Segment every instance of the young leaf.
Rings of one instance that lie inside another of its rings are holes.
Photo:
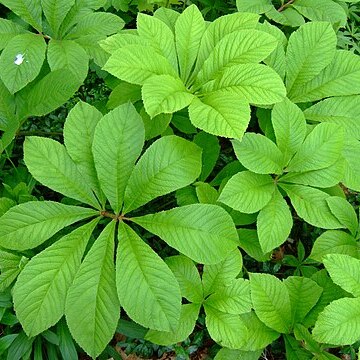
[[[360,260],[344,254],[329,254],[324,257],[323,262],[327,271],[334,282],[346,291],[350,293],[356,297],[360,297]]]
[[[208,305],[204,305],[206,316],[206,326],[209,333],[212,338],[218,343],[228,348],[235,349],[240,348],[245,345],[248,337],[248,331],[245,324],[241,319],[239,315],[228,314],[215,309]]]
[[[242,171],[235,175],[229,180],[220,194],[219,201],[236,210],[246,213],[254,213],[260,210],[271,200],[273,192],[275,191],[275,185],[273,179],[268,175],[255,174],[249,171]]]
[[[190,104],[194,97],[186,88],[182,81],[178,78],[168,75],[154,75],[146,80],[142,88],[142,96],[146,112],[152,117],[153,117],[161,113],[173,113],[182,109]]]
[[[45,58],[46,44],[44,38],[32,33],[18,35],[11,39],[0,55],[0,66],[1,70],[0,75],[1,79],[10,92],[13,94],[23,88],[29,83],[34,80],[39,73],[43,64]]]
[[[76,341],[88,354],[94,358],[98,356],[104,349],[111,339],[115,332],[118,321],[120,311],[120,307],[116,292],[115,273],[113,261],[114,255],[114,236],[116,223],[113,221],[105,227],[87,254],[79,269],[69,290],[67,295],[65,309],[66,320],[70,331],[73,337]]]
[[[143,326],[156,330],[163,331],[174,331],[177,327],[179,321],[181,300],[180,288],[174,275],[159,256],[146,244],[142,240],[130,227],[123,223],[120,223],[118,233],[119,243],[117,252],[116,269],[116,281],[117,291],[121,305],[132,319]],[[164,292],[165,287],[168,290]]]
[[[277,73],[269,67],[259,64],[239,64],[226,68],[222,74],[215,81],[213,89],[215,93],[218,90],[226,91],[234,93],[245,99],[250,103],[261,105],[268,105],[280,102],[285,98],[286,92],[283,82]]]
[[[226,258],[232,250],[236,248],[238,244],[238,238],[235,227],[231,218],[226,211],[217,205],[203,204],[195,204],[147,215],[140,217],[132,218],[133,221],[161,238],[171,246],[195,261],[205,264],[214,264]]]
[[[183,12],[178,18],[175,24],[175,40],[178,57],[180,72],[180,76],[183,82],[186,84],[189,77],[199,51],[200,42],[205,30],[205,22],[199,9],[195,5],[191,5],[184,10]]]
[[[179,323],[178,327],[173,332],[169,332],[153,330],[149,330],[146,335],[145,339],[159,345],[168,346],[184,341],[194,330],[199,313],[200,305],[198,304],[185,304],[181,306],[181,311]]]
[[[97,200],[88,184],[83,182],[83,178],[76,165],[68,154],[64,146],[58,142],[47,138],[33,136],[26,138],[24,145],[24,160],[32,176],[44,185],[67,196],[91,205],[96,208],[100,207]]]
[[[271,119],[275,134],[277,146],[283,154],[284,158],[284,163],[287,164],[292,157],[300,148],[306,136],[306,121],[303,113],[297,106],[287,99],[286,98],[283,102],[275,104],[272,111],[272,115]]]
[[[200,304],[203,299],[203,290],[201,281],[199,273],[193,261],[185,256],[181,255],[172,256],[165,259],[166,263],[171,270],[175,276],[181,290],[181,295],[191,302]]]
[[[269,327],[281,333],[289,333],[292,324],[291,319],[291,305],[289,295],[285,284],[275,277],[275,276],[267,274],[251,273],[250,277],[251,295],[253,304],[256,314],[262,322],[266,324]]]
[[[64,313],[66,296],[68,290],[80,265],[85,248],[90,236],[98,221],[98,218],[91,222],[75,230],[38,254],[29,261],[19,276],[13,290],[14,304],[16,311],[16,315],[28,336],[35,336],[57,323]]]
[[[146,151],[137,163],[129,179],[125,192],[123,213],[127,213],[143,205],[159,196],[169,193],[190,184],[199,176],[201,169],[201,152],[198,146],[188,141],[176,136],[165,136],[153,143]]]
[[[114,211],[118,214],[121,209],[124,198],[125,189],[127,185],[130,175],[133,170],[135,163],[141,152],[144,142],[144,128],[142,120],[134,107],[131,103],[126,103],[116,108],[104,116],[99,122],[95,129],[94,140],[92,146],[92,150],[95,162],[95,166],[100,184],[102,190],[108,199]]]
[[[284,156],[275,144],[269,139],[263,135],[252,133],[246,133],[241,141],[234,140],[232,143],[236,156],[242,164],[245,167],[251,171],[260,174],[281,174],[284,163]]]
[[[39,245],[63,228],[73,223],[99,214],[97,210],[75,206],[71,206],[49,201],[31,201],[13,207],[4,215],[0,219],[0,246],[9,249],[20,251],[33,248]]]
[[[295,209],[298,215],[311,225],[327,229],[335,229],[344,227],[331,212],[325,200],[330,196],[328,194],[320,190],[302,185],[294,185],[279,183],[280,187],[284,189],[289,197],[293,206]]]
[[[263,208],[261,209],[257,218],[257,228],[260,246],[264,254],[279,246],[286,241],[292,228],[293,222],[291,211],[279,191],[276,190],[268,204]]]
[[[200,99],[201,98],[194,97],[189,107],[189,113],[190,119],[193,125],[211,134],[231,138],[241,139],[246,130],[250,120],[250,108],[248,102],[237,95],[230,92],[218,91],[206,95]]]
[[[335,345],[341,345],[352,344],[360,339],[360,298],[344,298],[331,302],[319,316],[313,331],[313,336],[318,342],[327,343]]]

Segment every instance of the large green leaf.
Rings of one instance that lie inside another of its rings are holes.
[[[260,14],[268,12],[272,7],[272,5],[271,0],[236,0],[236,2],[237,8],[239,12],[253,12],[257,14]]]
[[[329,230],[320,235],[316,240],[313,245],[309,258],[317,261],[322,262],[325,255],[330,254],[344,254],[355,257],[360,258],[359,248],[356,241],[354,237],[347,233],[343,231],[335,230]]]
[[[259,262],[265,262],[271,259],[271,253],[264,254],[262,249],[260,245],[256,229],[250,229],[242,228],[238,230],[240,246],[249,256],[253,258]]]
[[[336,47],[337,40],[335,32],[330,24],[326,22],[310,22],[303,25],[290,36],[287,49],[286,58],[287,69],[286,74],[286,83],[287,89],[290,94],[296,92],[306,83],[311,80],[330,64],[334,56]]]
[[[154,16],[162,21],[171,29],[174,34],[175,31],[175,25],[176,21],[180,15],[180,13],[172,9],[164,7],[160,7],[154,12]]]
[[[295,155],[291,160],[287,168],[288,171],[301,172],[322,169],[334,164],[339,158],[343,149],[344,143],[344,130],[342,126],[330,123],[321,123],[315,127],[302,144]]]
[[[118,235],[119,243],[117,252],[116,269],[116,282],[117,290],[121,305],[132,319],[143,326],[156,330],[165,331],[175,331],[179,322],[181,301],[180,289],[175,277],[169,268],[159,256],[146,244],[141,239],[127,224],[120,223],[118,231]]]
[[[214,358],[214,360],[257,360],[261,357],[262,351],[262,349],[257,351],[252,351],[236,350],[225,348],[221,348]]]
[[[275,103],[280,102],[285,98],[286,90],[280,77],[272,68],[259,64],[240,64],[238,65],[234,65],[225,69],[215,82],[213,89],[214,91],[219,90],[232,92],[244,98],[250,103],[261,105],[269,105]]]
[[[276,190],[268,204],[262,209],[261,209],[257,218],[257,228],[260,245],[264,253],[268,252],[279,246],[286,241],[292,228],[293,222],[291,211],[279,191]]]
[[[135,163],[141,152],[144,142],[144,128],[142,120],[134,107],[131,103],[126,103],[116,108],[104,116],[95,128],[94,139],[92,149],[96,168],[101,188],[108,199],[114,211],[118,214],[121,209],[124,198],[125,189],[127,185],[130,175],[133,170]]]
[[[111,74],[125,81],[132,83],[142,85],[151,75],[170,75],[177,78],[177,74],[175,70],[165,57],[156,52],[156,50],[151,47],[142,45],[128,45],[116,51],[109,59],[103,68]]]
[[[19,276],[13,291],[14,305],[16,311],[16,315],[28,336],[35,336],[57,323],[64,313],[66,296],[69,288],[80,265],[83,254],[87,243],[93,230],[99,220],[96,219],[91,222],[73,231],[43,251],[38,254],[29,261]]]
[[[236,248],[238,244],[238,237],[235,227],[231,218],[226,211],[217,205],[203,204],[194,204],[140,217],[132,218],[133,221],[161,238],[171,246],[195,261],[205,264],[214,264],[226,258],[232,250]]]
[[[210,306],[205,305],[206,321],[206,326],[209,333],[213,340],[225,347],[233,349],[237,349],[245,345],[248,337],[248,331],[246,326],[244,322],[239,315],[235,315],[222,312]]]
[[[306,121],[303,113],[297,106],[287,99],[282,102],[274,105],[271,119],[274,130],[277,145],[283,154],[285,164],[287,164],[294,154],[298,151],[306,136]]]
[[[219,262],[211,265],[205,265],[203,270],[202,279],[203,284],[204,296],[206,297],[211,294],[224,287],[230,286],[241,272],[243,263],[241,253],[238,249],[234,249],[226,258]]]
[[[141,37],[136,34],[132,33],[121,32],[114,35],[108,37],[100,41],[99,44],[106,52],[112,55],[118,50],[128,45],[143,45],[150,46],[150,42]]]
[[[86,208],[71,206],[49,201],[43,202],[34,201],[24,203],[11,208],[7,213],[0,218],[0,246],[6,248],[20,251],[33,248],[39,245],[63,228],[73,223],[98,214],[98,211]]]
[[[302,322],[308,313],[318,301],[322,293],[323,289],[314,281],[305,277],[291,276],[284,280],[284,282],[288,291],[291,304],[292,320],[294,324]]]
[[[70,40],[59,40],[51,39],[48,45],[47,57],[49,65],[52,71],[65,68],[70,70],[77,79],[81,84],[85,79],[88,72],[88,56],[84,49],[79,45],[75,42]]]
[[[168,75],[155,75],[146,80],[142,88],[142,96],[146,112],[152,117],[153,117],[161,113],[173,113],[182,109],[190,104],[194,97],[186,88],[182,81],[178,78]]]
[[[241,141],[234,140],[232,143],[236,156],[243,166],[253,172],[260,174],[282,174],[284,163],[284,159],[283,155],[276,145],[268,138],[263,135],[254,133],[246,133]]]
[[[37,30],[40,32],[42,31],[42,13],[41,0],[2,0],[1,3],[13,11],[14,13],[27,22]]]
[[[176,69],[178,65],[177,62],[177,56],[176,52],[174,35],[170,28],[162,21],[154,16],[150,16],[142,13],[138,13],[137,18],[137,32],[141,38],[147,41],[166,58],[167,58],[170,64]]]
[[[123,212],[126,213],[139,207],[156,198],[191,184],[199,175],[201,171],[201,152],[198,146],[188,141],[176,136],[165,136],[158,140],[149,147],[137,163],[131,175],[125,191],[124,206]]]
[[[323,262],[327,271],[334,282],[346,291],[350,293],[356,297],[360,297],[360,260],[345,254],[328,254],[323,258]]]
[[[53,36],[57,36],[60,26],[62,22],[65,18],[67,14],[75,3],[75,0],[41,0],[41,6],[48,22],[53,33]]]
[[[10,40],[17,35],[21,34],[26,32],[25,28],[10,20],[4,19],[0,19],[0,50],[4,49]]]
[[[1,79],[12,94],[18,91],[34,80],[39,73],[43,64],[45,58],[46,44],[44,38],[35,34],[29,33],[18,35],[12,38],[0,55],[0,66],[1,70],[0,75]]]
[[[237,95],[230,92],[217,91],[217,92],[208,94],[200,98],[194,98],[189,107],[189,113],[190,119],[193,125],[209,133],[220,136],[231,138],[241,139],[246,130],[250,120],[250,108],[248,102]]]
[[[335,345],[343,345],[352,344],[360,339],[360,298],[344,298],[334,301],[329,305],[325,309],[319,316],[313,331],[313,335],[316,340],[323,343],[329,343]]]
[[[344,146],[343,153],[345,166],[345,170],[342,182],[345,186],[357,191],[360,191],[360,173],[359,162],[358,160],[360,156],[360,142],[351,136],[346,136]]]
[[[267,175],[256,174],[249,171],[242,171],[232,177],[227,183],[220,194],[219,201],[227,205],[236,210],[246,213],[254,213],[262,209],[271,199],[275,188],[275,184],[271,176]]]
[[[0,79],[0,131],[4,131],[9,128],[9,125],[15,117],[15,99],[14,95],[12,95]],[[17,125],[16,128],[17,130]]]
[[[95,128],[102,116],[102,114],[94,107],[80,100],[71,110],[68,115],[64,125],[64,141],[67,151],[77,166],[82,175],[93,190],[99,199],[103,200],[103,196],[101,192],[93,159],[92,146],[94,136]]]
[[[180,76],[184,83],[186,83],[193,67],[199,51],[200,43],[206,27],[203,17],[199,9],[194,4],[185,9],[181,15],[178,18],[175,24],[175,40],[180,72]]]
[[[114,335],[120,314],[120,306],[116,291],[115,273],[113,260],[114,256],[114,238],[116,221],[112,221],[103,230],[87,254],[79,269],[69,290],[66,300],[65,310],[66,320],[70,330],[71,334],[78,344],[93,358],[97,357],[104,349]]]
[[[294,208],[299,216],[311,225],[327,229],[335,229],[344,227],[331,212],[327,204],[326,200],[329,196],[328,194],[320,190],[302,185],[294,185],[279,183],[279,184],[286,192],[289,197]]]
[[[24,145],[24,160],[30,172],[34,178],[44,185],[67,196],[91,205],[98,209],[99,205],[89,185],[83,182],[83,178],[76,165],[67,152],[65,147],[58,142],[47,138],[33,136],[26,138]]]
[[[187,257],[182,255],[178,255],[176,256],[172,256],[165,259],[166,263],[171,270],[175,276],[178,283],[180,287],[182,297],[184,297],[191,302],[200,304],[203,299],[203,290],[201,281],[199,273],[193,261]]]
[[[274,276],[269,274],[251,273],[250,277],[251,295],[253,304],[256,314],[262,322],[266,324],[269,327],[281,333],[289,333],[292,324],[291,319],[291,305],[289,295],[285,284]]]

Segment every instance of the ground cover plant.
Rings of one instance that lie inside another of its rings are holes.
[[[360,355],[360,271],[358,195],[360,188],[360,57],[344,38],[344,29],[357,27],[356,1],[302,1],[238,0],[225,7],[217,1],[52,1],[3,1],[4,18],[0,19],[0,114],[1,146],[0,171],[0,357],[7,359],[31,359],[126,358],[126,351],[157,359],[168,355],[178,359],[357,359]],[[67,101],[78,90],[77,96]]]

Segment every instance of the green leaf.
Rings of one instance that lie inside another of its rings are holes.
[[[2,0],[1,3],[13,11],[18,16],[23,19],[40,32],[42,31],[42,13],[41,0]]]
[[[67,295],[65,309],[66,320],[70,331],[73,337],[80,346],[93,358],[97,357],[104,349],[114,335],[118,321],[120,311],[120,307],[116,292],[115,272],[113,260],[114,256],[114,241],[115,227],[116,223],[112,221],[103,230],[87,254],[79,269],[69,290]]]
[[[33,338],[28,338],[24,332],[25,331],[20,331],[20,333],[18,333],[16,338],[12,342],[9,348],[8,349],[7,356],[6,360],[19,360],[23,358],[24,355],[25,359],[27,353],[29,358],[32,349],[32,345],[35,339]]]
[[[88,56],[84,49],[79,45],[75,42],[70,40],[59,40],[51,39],[48,45],[47,55],[47,59],[50,67],[52,71],[65,68],[71,71],[80,83],[84,81],[88,73]]]
[[[68,328],[64,318],[62,318],[59,323],[58,323],[56,328],[57,330],[57,334],[59,338],[59,347],[61,354],[64,359],[73,360],[77,360],[78,357],[75,345]]]
[[[116,283],[118,296],[121,304],[128,315],[135,321],[141,325],[155,330],[164,331],[174,331],[177,327],[179,320],[181,307],[181,295],[179,285],[174,275],[162,259],[146,244],[142,240],[130,227],[123,223],[120,223],[118,231],[118,235],[119,243],[117,252],[116,271]],[[165,288],[167,289],[166,294],[163,293]]]
[[[181,295],[191,302],[200,304],[203,299],[203,290],[201,281],[199,273],[193,261],[185,256],[181,255],[172,256],[165,259],[166,263],[171,270],[175,276],[181,290]]]
[[[142,45],[149,46],[150,44],[149,42],[136,34],[130,33],[125,33],[121,32],[114,35],[108,37],[100,41],[99,44],[101,47],[103,49],[108,53],[112,55],[113,54],[118,50],[128,45]]]
[[[19,334],[18,333],[14,333],[16,334],[3,335],[0,340],[0,355],[2,355],[10,346],[15,339]]]
[[[323,343],[329,343],[335,345],[341,345],[352,344],[360,339],[360,298],[344,298],[334,301],[329,305],[325,309],[319,316],[313,331],[313,335],[316,340]]]
[[[245,345],[248,337],[248,332],[245,323],[241,319],[239,315],[228,314],[215,309],[212,306],[204,305],[206,316],[206,326],[211,338],[219,344],[225,347],[233,349],[238,349]]]
[[[257,228],[260,245],[264,253],[268,252],[279,246],[286,241],[292,228],[293,222],[291,211],[279,191],[276,190],[268,204],[263,208],[261,209],[257,218]]]
[[[275,190],[275,185],[273,179],[268,175],[255,174],[249,171],[242,171],[235,175],[229,180],[220,194],[219,201],[236,210],[246,213],[254,213],[260,210],[270,201]]]
[[[252,273],[248,276],[250,277],[251,295],[253,304],[256,314],[262,322],[269,327],[281,333],[289,333],[291,326],[291,305],[289,295],[285,284],[278,279],[274,275],[256,273]]]
[[[342,50],[337,50],[331,63],[321,72],[314,78],[299,88],[296,93],[294,92],[289,93],[289,98],[294,102],[304,102],[320,100],[326,97],[335,96],[353,95],[360,93],[360,60],[358,56],[350,52]]]
[[[284,159],[283,155],[276,145],[269,139],[263,135],[254,133],[246,133],[241,141],[234,140],[232,143],[236,156],[242,164],[245,167],[251,171],[260,174],[281,174],[284,163]]]
[[[284,339],[286,351],[286,358],[289,360],[309,360],[313,359],[313,355],[302,347],[300,343],[291,336],[289,335],[284,335]]]
[[[329,196],[328,194],[320,190],[302,185],[294,185],[279,183],[280,187],[284,189],[289,197],[294,208],[299,216],[311,225],[327,229],[332,229],[343,228],[343,226],[331,212],[327,204],[326,200]]]
[[[295,155],[291,160],[286,170],[293,172],[304,172],[306,171],[322,169],[332,165],[339,159],[344,145],[344,131],[342,126],[330,123],[321,123],[315,127],[302,144]]]
[[[224,287],[229,286],[233,283],[236,278],[240,273],[242,269],[243,262],[241,253],[238,249],[234,249],[226,258],[219,262],[212,265],[205,265],[203,271],[202,278],[204,294],[205,297],[211,294],[220,290]]]
[[[172,114],[160,114],[151,119],[149,115],[146,112],[144,108],[140,108],[140,115],[143,121],[145,130],[145,140],[152,139],[160,135],[165,136],[170,134],[166,132],[172,130],[169,126],[172,119]]]
[[[125,191],[124,206],[123,213],[127,213],[143,205],[156,198],[186,186],[190,184],[199,176],[201,168],[201,152],[198,146],[186,140],[176,136],[165,136],[158,140],[149,147],[137,163],[130,177]]]
[[[73,5],[75,4],[75,0],[41,0],[41,6],[43,11],[52,31],[55,36],[57,35],[61,24],[70,10]]]
[[[359,162],[358,160],[360,156],[360,142],[353,137],[347,136],[345,139],[343,153],[345,168],[344,175],[342,181],[343,184],[353,190],[360,191],[360,178],[359,174],[360,174]]]
[[[34,178],[44,185],[67,196],[91,205],[98,209],[99,206],[97,200],[88,184],[83,182],[83,178],[76,165],[68,154],[64,146],[58,142],[47,138],[33,136],[26,138],[24,145],[24,161],[30,172]]]
[[[170,28],[162,21],[154,16],[150,16],[142,13],[138,13],[137,18],[137,32],[141,38],[147,41],[162,55],[167,58],[170,63],[176,70],[178,66],[177,61],[177,56],[175,46],[175,42],[174,35]]]
[[[251,311],[252,305],[250,294],[250,284],[248,280],[241,279],[233,280],[232,284],[228,286],[219,287],[216,292],[212,294],[206,299],[204,303],[212,307],[225,313],[232,314],[240,314],[247,313]]]
[[[275,134],[277,146],[284,156],[284,163],[287,164],[292,157],[300,148],[305,138],[307,129],[306,128],[306,121],[303,113],[297,106],[287,99],[282,102],[274,105],[271,119]]]
[[[262,349],[257,351],[252,351],[236,350],[225,348],[221,348],[219,352],[215,356],[214,360],[257,360],[260,358],[262,353]]]
[[[198,84],[203,84],[212,79],[213,79],[225,69],[230,66],[237,64],[248,63],[257,63],[265,59],[275,48],[277,44],[277,39],[271,35],[259,30],[250,29],[248,30],[243,30],[235,31],[223,37],[216,45],[205,61],[198,74],[196,80]]]
[[[165,57],[159,54],[152,47],[141,45],[128,45],[116,51],[109,59],[106,63],[103,69],[122,80],[135,84],[143,85],[146,79],[154,75],[169,75],[176,78],[177,75],[175,70]]]
[[[238,230],[240,245],[240,247],[251,257],[255,259],[259,262],[265,262],[269,260],[271,255],[270,253],[264,254],[260,245],[257,233],[257,231],[252,229],[247,229],[243,228]]]
[[[207,132],[212,134],[229,138],[236,138],[241,139],[250,121],[250,108],[248,102],[237,95],[233,93],[224,91],[215,91],[217,92],[210,93],[200,98],[195,97],[192,101],[189,107],[189,113],[190,119],[193,125]]]
[[[106,105],[108,109],[113,109],[120,105],[128,102],[129,101],[134,103],[141,99],[141,86],[132,84],[122,81],[118,81],[121,82],[113,90],[110,94],[109,99]]]
[[[23,27],[12,21],[5,19],[0,19],[0,50],[4,49],[10,40],[17,35],[21,34],[26,32],[27,31]]]
[[[300,323],[304,320],[305,317],[308,313],[318,301],[322,293],[323,289],[314,281],[305,277],[291,276],[284,280],[284,284],[286,285],[288,291],[291,304],[291,308],[293,324]]]
[[[336,196],[332,196],[328,198],[327,197],[326,201],[332,213],[339,221],[343,225],[348,229],[349,229],[352,235],[355,236],[358,228],[358,220],[353,206],[345,199]]]
[[[21,270],[18,268],[8,268],[3,270],[2,269],[0,276],[0,292],[4,292],[14,281],[18,276]]]
[[[360,141],[360,96],[358,95],[351,96],[335,97],[323,100],[304,110],[304,114],[306,119],[319,122],[329,122],[344,126],[346,132]]]
[[[329,230],[320,235],[315,241],[312,248],[309,258],[317,261],[322,262],[325,255],[330,254],[344,254],[355,257],[360,258],[359,249],[357,243],[354,237],[347,233],[342,231],[336,230]]]
[[[104,116],[99,122],[95,129],[94,138],[92,149],[96,168],[101,188],[108,199],[115,213],[119,213],[121,209],[124,198],[125,189],[128,183],[129,177],[134,168],[135,163],[141,152],[144,142],[144,128],[142,120],[134,107],[131,103],[126,103],[116,108]]]
[[[250,103],[261,105],[268,105],[283,101],[286,95],[286,91],[283,83],[279,75],[272,68],[259,64],[239,64],[226,68],[220,76],[215,81],[213,90],[216,95],[216,90],[228,91],[238,95],[245,99]]]
[[[172,9],[164,7],[159,7],[154,13],[154,17],[158,18],[159,19],[163,22],[171,29],[174,34],[175,31],[175,25],[176,21],[180,15],[180,13]]]
[[[15,97],[9,91],[5,86],[1,80],[0,81],[0,130],[2,131],[6,131],[9,127],[9,123],[13,123],[12,122],[16,123],[17,122],[15,118],[16,111],[15,110]],[[16,128],[17,130],[17,125]]]
[[[219,195],[218,191],[207,183],[197,182],[195,185],[196,195],[199,201],[199,203],[212,204],[216,204],[218,199]]]
[[[229,254],[238,244],[238,238],[235,227],[230,216],[226,211],[217,205],[203,204],[194,204],[152,214],[147,215],[140,217],[132,218],[133,221],[161,238],[171,246],[195,261],[205,264],[214,264],[226,258]]]
[[[290,94],[295,93],[322,71],[325,67],[329,65],[333,58],[334,58],[337,40],[335,32],[330,24],[326,22],[310,22],[303,25],[290,36],[287,49],[286,58],[287,69],[286,74],[286,85],[287,89]]]
[[[66,295],[78,269],[88,241],[99,219],[96,219],[91,222],[75,230],[64,237],[32,258],[21,272],[19,276],[13,291],[14,304],[16,311],[16,315],[28,336],[35,336],[57,323],[64,314]]]
[[[12,94],[20,90],[36,78],[40,71],[45,58],[46,44],[44,38],[40,36],[30,33],[18,35],[12,38],[0,55],[0,67],[1,69],[0,76],[5,85]]]
[[[161,113],[173,113],[182,109],[190,104],[194,97],[186,88],[182,81],[178,78],[168,75],[154,75],[146,80],[142,88],[142,96],[146,112],[152,117],[153,117]]]
[[[342,288],[356,297],[360,297],[360,260],[344,254],[328,254],[322,259],[325,267],[333,281]]]
[[[260,14],[268,12],[272,7],[272,5],[271,0],[236,0],[236,2],[237,8],[239,12],[252,12],[258,14]]]
[[[196,304],[186,304],[181,306],[181,311],[179,323],[178,327],[176,328],[174,332],[170,332],[151,330],[148,331],[145,337],[145,339],[153,343],[165,346],[169,346],[183,341],[193,332],[196,324],[196,321],[199,315],[199,311],[200,305]]]
[[[186,84],[197,57],[200,45],[201,39],[204,33],[206,26],[202,15],[199,9],[195,5],[191,5],[186,8],[178,18],[175,24],[175,41],[178,58],[180,72],[180,76],[184,83]]]
[[[95,128],[102,116],[102,114],[94,107],[80,100],[70,111],[66,119],[64,126],[64,141],[67,151],[72,159],[76,164],[78,169],[84,178],[86,183],[88,183],[99,199],[103,200],[103,196],[100,187],[94,163],[93,154],[91,150],[94,137]]]
[[[20,251],[33,248],[39,245],[63,228],[78,221],[94,216],[98,215],[98,211],[92,209],[66,205],[59,203],[48,201],[31,201],[13,207],[4,215],[0,219],[0,246],[9,249]]]

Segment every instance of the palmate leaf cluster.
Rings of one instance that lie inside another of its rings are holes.
[[[33,83],[44,70],[42,64],[33,79],[19,77],[12,89],[9,80],[2,79],[3,97],[16,105],[42,81],[47,84],[49,74],[78,66],[70,60],[56,69],[51,68],[51,48],[55,42],[76,44],[86,51],[86,70],[90,55],[112,76],[109,81],[115,84],[107,105],[110,111],[104,115],[92,106],[80,101],[70,112],[64,126],[64,145],[51,139],[30,136],[24,142],[24,161],[30,173],[39,183],[64,196],[64,202],[30,200],[18,205],[11,200],[1,202],[0,233],[1,290],[7,289],[16,279],[12,292],[16,315],[30,340],[55,325],[65,331],[65,321],[74,340],[93,358],[100,355],[115,333],[122,308],[130,319],[148,329],[145,338],[153,343],[167,346],[185,340],[194,330],[199,314],[203,314],[206,328],[211,338],[223,347],[215,359],[258,359],[265,347],[282,337],[288,359],[335,359],[326,349],[331,345],[349,345],[360,339],[359,316],[359,219],[339,184],[355,191],[360,191],[360,129],[359,125],[360,61],[358,56],[337,48],[336,26],[341,24],[339,1],[325,1],[333,10],[328,18],[319,10],[323,4],[298,0],[274,7],[271,1],[237,1],[238,11],[207,23],[195,4],[188,7],[181,13],[161,7],[152,15],[138,13],[135,29],[120,30],[123,20],[95,10],[102,6],[127,6],[115,1],[105,4],[76,1],[63,12],[61,21],[53,16],[56,6],[45,6],[24,10],[2,1],[41,32],[42,10],[51,34],[49,43],[38,37],[47,51],[48,70],[38,84]],[[289,240],[295,219],[321,229],[307,259],[303,246],[298,245],[299,257],[309,271],[300,276],[277,277],[244,268],[242,254],[259,262],[269,261],[272,251]],[[217,165],[222,146],[231,143],[234,159],[218,171]],[[259,14],[265,14],[269,19],[298,28],[288,36],[267,21],[261,22]],[[163,258],[154,250],[159,240],[180,254]],[[155,200],[167,195],[176,200],[178,207],[157,208]],[[37,36],[30,32],[9,37],[0,58],[0,63],[18,37]],[[101,34],[93,54],[80,39],[94,41]],[[93,17],[104,22],[103,34],[95,32]],[[73,11],[83,15],[65,26]],[[43,107],[43,98],[32,94]],[[24,68],[12,63],[16,70]]]

